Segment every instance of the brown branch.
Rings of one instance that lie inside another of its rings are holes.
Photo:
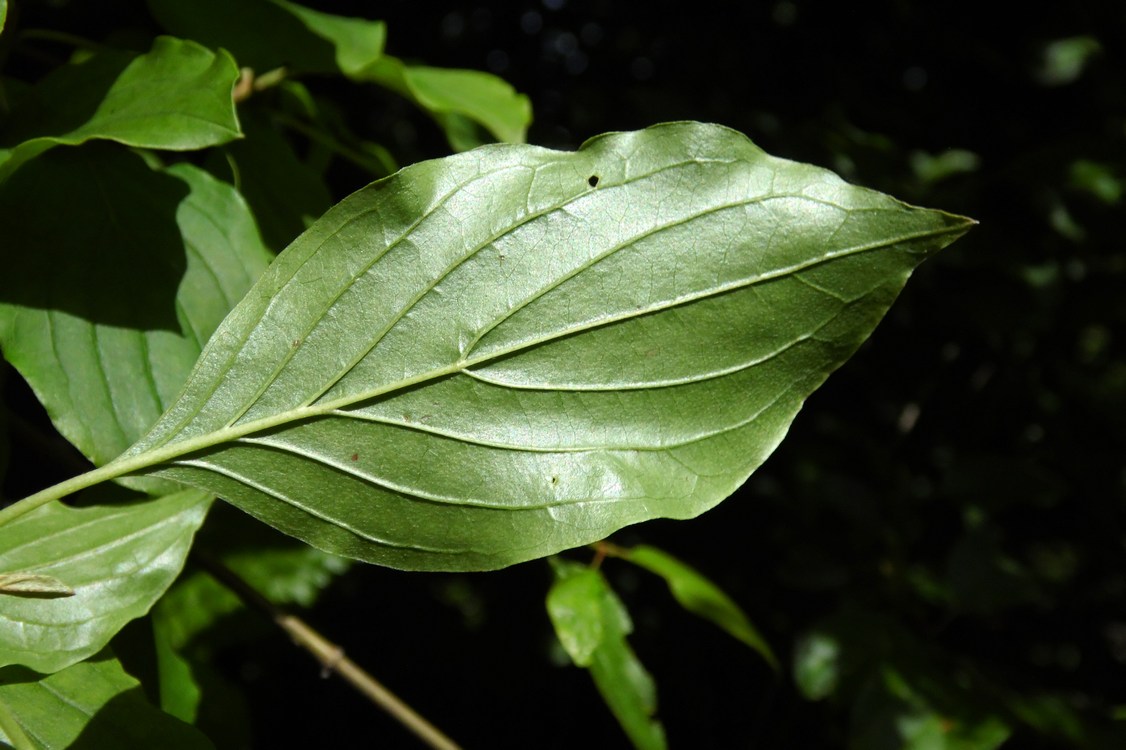
[[[296,644],[309,652],[322,665],[322,674],[337,673],[358,691],[397,720],[433,750],[461,750],[459,746],[345,655],[341,647],[327,639],[299,618],[286,612],[266,598],[229,568],[210,555],[193,551],[193,559],[215,579],[236,594],[243,603],[265,615],[286,632]]]

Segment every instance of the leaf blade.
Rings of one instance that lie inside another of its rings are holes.
[[[23,250],[6,259],[6,272],[0,279],[0,341],[5,357],[29,383],[59,431],[97,466],[108,463],[143,435],[175,398],[208,338],[272,258],[262,244],[247,205],[234,190],[186,163],[164,170],[150,170],[139,157],[107,144],[93,144],[40,157],[0,188],[0,220],[8,229],[7,241]],[[175,491],[176,487],[141,480],[130,484],[157,492]]]
[[[75,146],[94,139],[105,139],[136,147],[175,150],[193,150],[222,143],[241,137],[230,91],[239,75],[231,58],[224,52],[213,52],[194,42],[167,37],[157,37],[150,51],[141,55],[109,49],[98,52],[87,62],[62,66],[30,90],[15,109],[3,132],[3,142],[11,145],[0,162],[0,180],[4,180],[27,161],[58,145]]]
[[[662,750],[666,745],[663,727],[655,718],[657,703],[655,684],[628,644],[627,637],[632,630],[632,624],[624,605],[613,591],[600,571],[553,558],[552,564],[555,580],[547,596],[547,608],[558,638],[577,666],[587,668],[605,702],[634,746],[640,750]]]
[[[137,681],[127,674],[117,660],[104,653],[96,657],[45,677],[20,667],[6,667],[0,670],[0,741],[12,742],[19,749],[50,750],[74,746],[109,747],[140,750],[157,746],[179,750],[208,750],[214,747],[198,730],[159,711],[146,701]]]
[[[163,498],[122,506],[105,505],[79,509],[53,503],[0,526],[0,570],[42,573],[65,582],[75,593],[67,598],[31,598],[7,596],[0,599],[0,667],[19,663],[41,672],[57,672],[98,652],[125,623],[146,613],[180,572],[194,533],[202,522],[211,498],[194,488]]]
[[[674,597],[685,609],[711,622],[761,655],[776,672],[779,668],[779,662],[769,645],[739,606],[716,585],[693,568],[665,552],[649,545],[639,545],[624,551],[623,558],[663,578]]]
[[[327,551],[394,566],[433,569],[495,568],[594,541],[622,526],[653,517],[695,516],[730,494],[774,449],[803,401],[869,334],[919,261],[969,228],[970,220],[907,206],[880,194],[847,185],[826,171],[768,157],[742,136],[718,126],[674,123],[642,131],[604,136],[569,154],[522,146],[497,146],[414,166],[364,189],[333,209],[283,253],[213,337],[180,399],[119,463],[120,471],[147,472],[208,488],[264,521]]]

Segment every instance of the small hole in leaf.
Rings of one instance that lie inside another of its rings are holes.
[[[596,175],[591,175],[587,181],[590,187],[596,187],[599,182],[599,177]]]

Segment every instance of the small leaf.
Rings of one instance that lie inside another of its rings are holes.
[[[828,633],[812,632],[803,635],[795,646],[793,674],[795,683],[803,696],[808,700],[820,700],[834,694],[841,680],[841,645],[838,640]]]
[[[407,64],[396,58],[384,54],[379,61],[365,70],[365,76],[393,90],[414,102],[433,116],[443,127],[452,145],[462,151],[480,145],[466,130],[466,120],[479,124],[500,141],[523,144],[532,116],[530,100],[500,78],[480,71],[440,68]]]
[[[125,672],[117,660],[105,653],[45,677],[21,667],[0,668],[0,742],[8,742],[19,750],[60,750],[71,747],[110,748],[117,750],[213,750],[213,745],[196,729],[160,711],[147,702],[139,683]]]
[[[32,595],[50,597],[71,596],[75,593],[73,589],[60,580],[52,576],[21,572],[13,573],[0,573],[0,594],[13,595]]]
[[[710,621],[757,652],[777,671],[778,667],[777,658],[765,640],[734,601],[713,583],[689,566],[657,548],[643,545],[628,549],[624,555],[625,559],[664,578],[676,600],[687,610]]]
[[[0,342],[7,360],[23,375],[51,416],[56,428],[96,465],[105,464],[142,436],[177,395],[209,336],[270,262],[245,203],[232,188],[185,163],[160,172],[149,169],[138,156],[106,143],[50,153],[28,165],[0,188],[0,221],[8,248],[0,280]],[[179,486],[150,480],[126,480],[134,487],[157,493],[175,491]]]
[[[187,490],[169,497],[121,505],[103,505],[77,509],[54,502],[0,526],[0,570],[33,572],[65,581],[75,594],[66,598],[0,597],[0,665],[21,664],[41,672],[59,671],[99,651],[125,623],[146,613],[179,573],[195,532],[202,522],[211,499],[199,490]]]
[[[8,0],[0,0],[0,32],[2,32],[5,26],[7,18],[8,8]]]
[[[970,220],[914,207],[848,184],[823,170],[769,157],[738,133],[717,126],[681,123],[596,138],[575,154],[504,144],[415,165],[348,197],[286,249],[212,337],[182,393],[149,434],[100,474],[151,474],[191,484],[223,497],[261,520],[329,552],[402,568],[462,570],[500,567],[599,540],[622,526],[656,517],[692,518],[727,497],[774,450],[806,397],[861,344],[886,311],[917,263],[967,230]]]
[[[592,569],[553,558],[551,562],[556,575],[556,581],[547,594],[546,606],[558,639],[575,664],[582,667],[589,667],[594,653],[603,640],[602,611],[601,597],[605,588],[599,573]]]
[[[212,48],[230,50],[242,67],[249,67],[260,73],[284,66],[293,73],[333,73],[338,71],[354,77],[381,56],[387,28],[383,22],[332,15],[280,0],[240,0],[236,4],[220,0],[194,0],[189,4],[173,0],[148,0],[149,7],[157,21],[170,33],[196,40]]]
[[[556,579],[547,596],[548,611],[560,641],[578,666],[587,666],[605,701],[635,747],[644,750],[658,750],[666,747],[663,726],[653,718],[656,712],[656,689],[651,677],[634,654],[625,637],[633,630],[627,611],[599,571],[562,560],[552,560],[552,566]]]
[[[0,151],[0,180],[5,179],[24,162],[57,145],[77,145],[92,139],[107,139],[136,147],[175,150],[192,150],[220,144],[240,137],[231,91],[239,72],[226,52],[212,52],[194,42],[159,36],[148,53],[142,55],[110,49],[100,51],[82,62],[68,64],[53,71],[17,101],[0,138],[10,148]]]

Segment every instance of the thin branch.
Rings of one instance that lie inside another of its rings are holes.
[[[208,573],[238,596],[243,603],[265,615],[290,635],[296,644],[309,652],[321,664],[324,675],[335,671],[354,688],[401,723],[433,750],[461,750],[458,745],[346,656],[342,648],[327,639],[299,618],[286,612],[271,602],[228,567],[206,553],[193,551],[193,557]]]

